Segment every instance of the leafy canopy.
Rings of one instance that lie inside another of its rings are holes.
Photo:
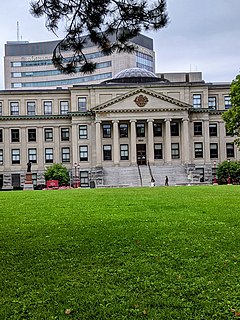
[[[217,174],[219,182],[220,183],[227,183],[228,181],[228,177],[230,177],[231,182],[239,183],[240,181],[240,161],[225,161],[221,163],[220,163],[217,168]]]
[[[31,0],[31,14],[36,17],[46,16],[46,28],[56,34],[62,22],[65,26],[65,37],[58,43],[53,52],[53,56],[52,60],[55,67],[63,73],[69,74],[76,72],[92,73],[96,67],[96,63],[89,61],[84,54],[83,50],[89,41],[96,45],[104,55],[110,55],[114,52],[132,52],[136,49],[129,41],[143,30],[158,30],[166,26],[168,22],[168,16],[166,10],[166,0],[151,1],[147,0]],[[83,36],[87,34],[89,37]],[[70,56],[65,53],[70,53]]]
[[[235,142],[239,149],[240,147],[240,74],[238,75],[237,75],[235,81],[234,79],[231,85],[230,93],[232,108],[227,111],[223,114],[223,118],[226,123],[226,128],[229,133],[233,136],[236,136]]]
[[[68,185],[70,180],[69,173],[67,168],[61,164],[54,164],[50,166],[49,166],[44,173],[45,180],[58,180],[60,186],[67,185]]]

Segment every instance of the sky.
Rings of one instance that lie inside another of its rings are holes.
[[[168,13],[170,21],[167,27],[156,32],[149,32],[144,34],[154,39],[154,49],[156,53],[156,72],[162,73],[167,72],[182,72],[199,71],[203,73],[203,79],[207,82],[231,82],[240,72],[240,0],[167,0]],[[11,0],[5,1],[1,0],[0,9],[0,89],[4,88],[3,64],[4,58],[4,44],[8,41],[17,41],[17,21],[19,25],[19,39],[25,41],[33,42],[57,40],[57,36],[48,31],[45,27],[45,22],[44,18],[34,18],[29,12],[30,4],[30,0]],[[63,36],[63,32],[60,30],[58,36],[60,40]]]

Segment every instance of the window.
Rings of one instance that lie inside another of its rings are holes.
[[[194,136],[201,136],[202,134],[202,122],[194,122]]]
[[[0,116],[2,116],[2,110],[3,112],[2,108],[3,110],[2,106],[2,102],[0,100]]]
[[[111,138],[111,125],[109,124],[103,124],[102,128],[103,130],[103,138]]]
[[[11,142],[19,142],[20,140],[20,138],[19,129],[11,129]]]
[[[16,116],[19,115],[19,103],[17,102],[10,102],[10,115]]]
[[[68,162],[70,162],[70,149],[69,147],[66,147],[62,148],[62,161],[63,163]]]
[[[179,123],[177,122],[171,122],[171,136],[179,136]]]
[[[0,149],[0,165],[3,165],[3,149]]]
[[[154,137],[158,137],[162,136],[162,125],[161,123],[157,123],[157,122],[153,124],[153,129]]]
[[[80,146],[79,149],[80,157],[80,161],[88,161],[88,146]]]
[[[203,158],[203,143],[201,142],[196,142],[194,145],[195,154],[195,158]]]
[[[44,114],[47,115],[51,115],[52,113],[52,101],[45,101],[43,102],[44,108]]]
[[[209,135],[212,136],[217,136],[217,124],[216,123],[212,123],[210,124],[209,125]]]
[[[201,108],[202,105],[201,100],[201,94],[193,94],[193,108]]]
[[[204,168],[195,168],[195,171],[199,174],[199,178],[200,182],[204,182]]]
[[[172,143],[171,145],[171,149],[172,159],[178,159],[180,158],[179,147],[179,143]]]
[[[88,138],[87,129],[87,125],[79,125],[79,139],[86,139]]]
[[[231,100],[230,96],[224,96],[224,101],[225,109],[230,109],[232,107]]]
[[[143,123],[137,123],[136,126],[136,136],[139,137],[145,137],[145,124]]]
[[[45,128],[44,130],[45,140],[46,142],[51,141],[53,141],[53,129],[51,128]]]
[[[36,139],[36,129],[28,129],[28,142],[30,142],[34,141],[35,143]]]
[[[80,186],[83,187],[88,187],[89,185],[89,175],[88,171],[80,171]]]
[[[34,101],[30,101],[32,102],[27,102],[27,115],[32,116],[34,116],[36,114],[36,110],[34,109],[36,109],[36,105]]]
[[[20,149],[12,149],[12,164],[20,164]]]
[[[158,160],[163,158],[162,155],[162,144],[154,144],[154,159]]]
[[[37,163],[37,149],[35,148],[29,148],[28,151],[28,161],[32,163]]]
[[[0,142],[3,142],[3,129],[0,129]]]
[[[61,141],[69,141],[69,128],[61,128]]]
[[[209,97],[208,100],[208,107],[209,109],[216,110],[216,97]]]
[[[129,160],[129,151],[128,144],[121,144],[120,147],[120,159],[123,160]]]
[[[210,158],[218,158],[218,144],[216,143],[210,143]]]
[[[226,143],[226,152],[227,158],[235,157],[234,156],[234,143]]]
[[[112,160],[112,146],[110,145],[103,145],[103,160]]]
[[[79,112],[83,112],[87,111],[87,101],[86,97],[79,97],[78,100],[78,110]]]
[[[128,124],[124,123],[121,123],[119,126],[119,130],[120,138],[128,137]]]
[[[53,148],[45,148],[45,163],[53,163]]]
[[[69,102],[67,101],[60,101],[60,114],[63,115],[68,113],[69,109]]]

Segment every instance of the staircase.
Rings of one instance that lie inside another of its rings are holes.
[[[151,186],[151,176],[150,171],[148,165],[145,166],[139,166],[139,171],[137,166],[123,167],[111,167],[103,169],[103,186],[116,187],[132,187],[141,186],[141,179],[142,181],[142,186]],[[181,165],[177,165],[173,166],[169,165],[162,166],[151,166],[152,175],[155,180],[155,186],[164,186],[165,175],[169,177],[169,186],[189,184],[188,183],[187,175],[185,171],[185,167]]]

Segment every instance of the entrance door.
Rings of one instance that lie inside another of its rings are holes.
[[[12,174],[12,184],[13,188],[20,188],[20,174]]]
[[[140,165],[146,165],[146,144],[137,144],[137,164]]]

